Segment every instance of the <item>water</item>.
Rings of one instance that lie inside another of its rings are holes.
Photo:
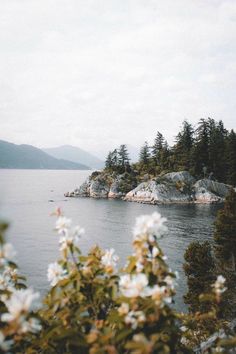
[[[176,307],[181,310],[185,309],[182,298],[186,290],[185,278],[182,269],[184,251],[190,242],[197,240],[203,241],[207,240],[211,241],[213,224],[218,207],[210,205],[164,205],[156,206],[112,200],[98,200],[86,198],[72,198],[68,199],[63,196],[64,192],[71,190],[80,185],[92,171],[58,171],[36,170],[0,170],[0,212],[1,218],[10,222],[10,228],[7,234],[7,240],[13,243],[17,251],[17,260],[22,273],[28,277],[28,283],[43,294],[49,286],[46,278],[47,266],[50,262],[55,261],[58,255],[58,238],[53,230],[55,219],[50,215],[57,207],[61,207],[65,214],[73,220],[75,224],[79,224],[85,228],[86,234],[81,241],[81,248],[86,251],[95,243],[107,249],[114,246],[122,264],[131,251],[132,235],[132,228],[138,215],[151,213],[157,211],[167,218],[169,230],[168,234],[160,240],[160,244],[168,257],[168,261],[173,270],[177,270],[180,276],[176,299]]]

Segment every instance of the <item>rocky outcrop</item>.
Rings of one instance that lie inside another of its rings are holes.
[[[126,195],[126,193],[137,185],[135,177],[127,173],[124,173],[119,175],[113,174],[115,175],[110,175],[106,173],[100,172],[94,172],[80,187],[71,192],[65,193],[65,197],[82,197],[103,198],[107,198],[120,199]]]
[[[165,175],[159,177],[155,180],[144,182],[140,184],[133,190],[126,194],[124,200],[128,201],[132,201],[144,203],[154,204],[163,203],[183,203],[190,202],[194,199],[191,193],[191,182],[196,180],[186,171],[174,173],[169,173]]]
[[[229,192],[232,187],[223,183],[220,183],[212,180],[206,179],[201,179],[203,180],[198,180],[193,186],[195,198],[195,202],[198,203],[212,203],[223,202],[225,197]]]
[[[168,180],[172,182],[182,182],[186,184],[187,185],[191,185],[196,181],[194,177],[187,171],[182,171],[178,172],[174,172],[168,173],[163,176],[166,180]]]
[[[186,171],[182,171],[178,172],[174,172],[159,176],[155,179],[144,181],[137,186],[136,179],[132,174],[126,173],[118,175],[116,174],[108,174],[104,172],[95,172],[78,188],[77,188],[72,192],[64,194],[67,197],[82,197],[105,198],[123,199],[128,201],[152,204],[165,203],[215,203],[222,202],[230,190],[231,186],[207,179],[197,180]]]

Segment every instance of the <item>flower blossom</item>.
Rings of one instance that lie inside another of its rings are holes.
[[[5,352],[9,351],[9,350],[14,342],[12,341],[14,340],[5,340],[5,338],[4,334],[0,331],[0,349]]]
[[[159,213],[155,212],[151,215],[145,215],[141,216],[136,219],[136,224],[133,230],[134,240],[145,242],[146,241],[150,242],[154,242],[154,236],[159,237],[167,230],[166,226],[164,224],[166,220],[166,219],[162,217]]]
[[[48,274],[47,272],[48,280],[51,284],[51,286],[55,286],[59,281],[66,278],[66,270],[63,269],[61,265],[60,265],[57,262],[49,264],[48,269]]]
[[[119,260],[119,257],[115,254],[115,250],[112,248],[109,250],[105,250],[105,252],[101,259],[101,262],[104,267],[105,267],[106,271],[111,272],[113,272],[116,267]]]
[[[79,245],[79,239],[84,233],[84,229],[79,226],[77,226],[72,230],[68,229],[64,231],[62,236],[60,237],[59,241],[60,247],[60,251],[62,251],[66,250],[72,245],[76,246],[77,248]]]
[[[128,314],[129,310],[129,304],[127,303],[122,303],[120,307],[119,306],[118,310],[119,315],[122,315],[120,316]]]
[[[0,273],[0,290],[7,290],[11,292],[14,291],[14,282],[12,280],[11,276],[5,272],[4,271],[1,275]]]
[[[214,292],[215,292],[217,296],[219,296],[228,289],[225,286],[226,279],[221,275],[219,275],[216,280],[214,284],[213,283]]]
[[[146,317],[143,311],[131,311],[126,315],[125,320],[124,318],[126,324],[131,325],[132,329],[136,329],[140,323],[144,323],[146,319]]]
[[[39,320],[35,318],[32,317],[28,320],[23,322],[21,326],[21,333],[26,333],[28,332],[35,333],[41,330],[42,327]]]
[[[10,243],[7,243],[3,245],[0,245],[0,266],[2,266],[8,263],[8,261],[13,261],[16,254],[16,253],[13,247]]]
[[[140,296],[143,297],[150,296],[150,289],[148,286],[148,279],[146,275],[142,273],[138,273],[140,274],[132,274],[134,275],[127,274],[120,277],[120,281],[119,284],[121,293],[126,297],[136,297]]]
[[[63,234],[64,233],[70,228],[72,220],[65,217],[61,216],[57,219],[55,229],[57,230],[59,234]]]
[[[171,299],[170,293],[167,287],[163,286],[155,285],[151,290],[152,299],[154,300],[156,305],[161,308],[162,307],[166,304],[164,303],[171,303],[172,301],[172,297]]]
[[[22,321],[27,314],[32,310],[32,306],[35,301],[35,300],[39,298],[39,293],[34,293],[32,289],[22,289],[18,290],[15,290],[10,297],[10,298],[5,300],[4,302],[8,310],[8,313],[6,313],[2,314],[1,319],[4,322],[10,322],[18,320],[18,321],[22,322]]]

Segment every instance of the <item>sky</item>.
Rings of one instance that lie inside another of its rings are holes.
[[[228,129],[236,129],[236,0],[0,0],[0,139],[20,144],[31,144],[38,147],[51,147],[67,144],[74,145],[94,153],[101,157],[109,150],[124,143],[139,147],[147,140],[151,144],[158,129],[171,145],[184,119],[195,124],[202,117],[211,117],[217,120],[222,119]]]

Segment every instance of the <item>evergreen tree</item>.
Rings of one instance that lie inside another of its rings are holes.
[[[176,143],[174,147],[175,163],[177,169],[184,169],[188,170],[191,168],[192,162],[192,158],[191,154],[194,140],[193,136],[194,132],[194,130],[191,124],[186,121],[184,121],[182,127],[182,129],[178,134],[176,138]]]
[[[215,224],[214,241],[215,239],[215,252],[219,265],[221,269],[231,269],[234,273],[236,269],[236,193],[233,188],[225,200],[224,208],[218,212],[217,218]]]
[[[112,152],[109,152],[105,161],[105,168],[107,169],[111,169],[113,167],[112,164]]]
[[[164,143],[164,138],[162,134],[158,131],[155,138],[154,144],[152,148],[152,156],[155,163],[155,165],[160,165],[161,161],[161,153],[163,149]]]
[[[226,136],[227,134],[222,121],[219,121],[219,123],[216,123],[213,119],[209,118],[208,117],[209,135],[209,144],[208,148],[209,156],[209,172],[212,172],[216,179],[217,179],[222,182],[226,180],[226,173],[225,152],[225,146]]]
[[[106,169],[110,169],[115,171],[118,167],[118,162],[117,151],[116,149],[108,153],[107,157],[105,161],[105,167]]]
[[[111,157],[112,165],[115,169],[116,168],[118,167],[118,154],[117,149],[114,149],[111,154]]]
[[[141,149],[140,152],[139,161],[142,165],[147,166],[149,164],[150,156],[149,147],[147,142],[146,141],[144,145]]]
[[[185,252],[184,256],[185,262],[183,266],[186,276],[187,276],[188,292],[184,297],[185,303],[189,305],[190,312],[201,311],[206,310],[206,303],[201,303],[199,299],[200,294],[208,292],[210,289],[210,285],[214,279],[214,261],[211,252],[211,245],[207,242],[202,243],[198,242],[192,242],[188,247]]]
[[[195,132],[196,136],[193,151],[194,172],[195,176],[199,177],[205,175],[204,169],[209,171],[209,125],[207,120],[202,118],[199,123],[198,127]]]
[[[226,164],[226,182],[234,186],[236,186],[236,134],[232,129],[226,140],[225,156]]]
[[[122,169],[123,171],[125,170],[128,165],[129,167],[129,161],[130,161],[128,152],[127,148],[125,144],[121,144],[123,145],[120,145],[120,147],[118,151],[118,161],[119,165]]]
[[[161,151],[160,154],[160,163],[161,169],[165,171],[169,171],[171,169],[170,160],[170,150],[167,141],[165,140]]]

